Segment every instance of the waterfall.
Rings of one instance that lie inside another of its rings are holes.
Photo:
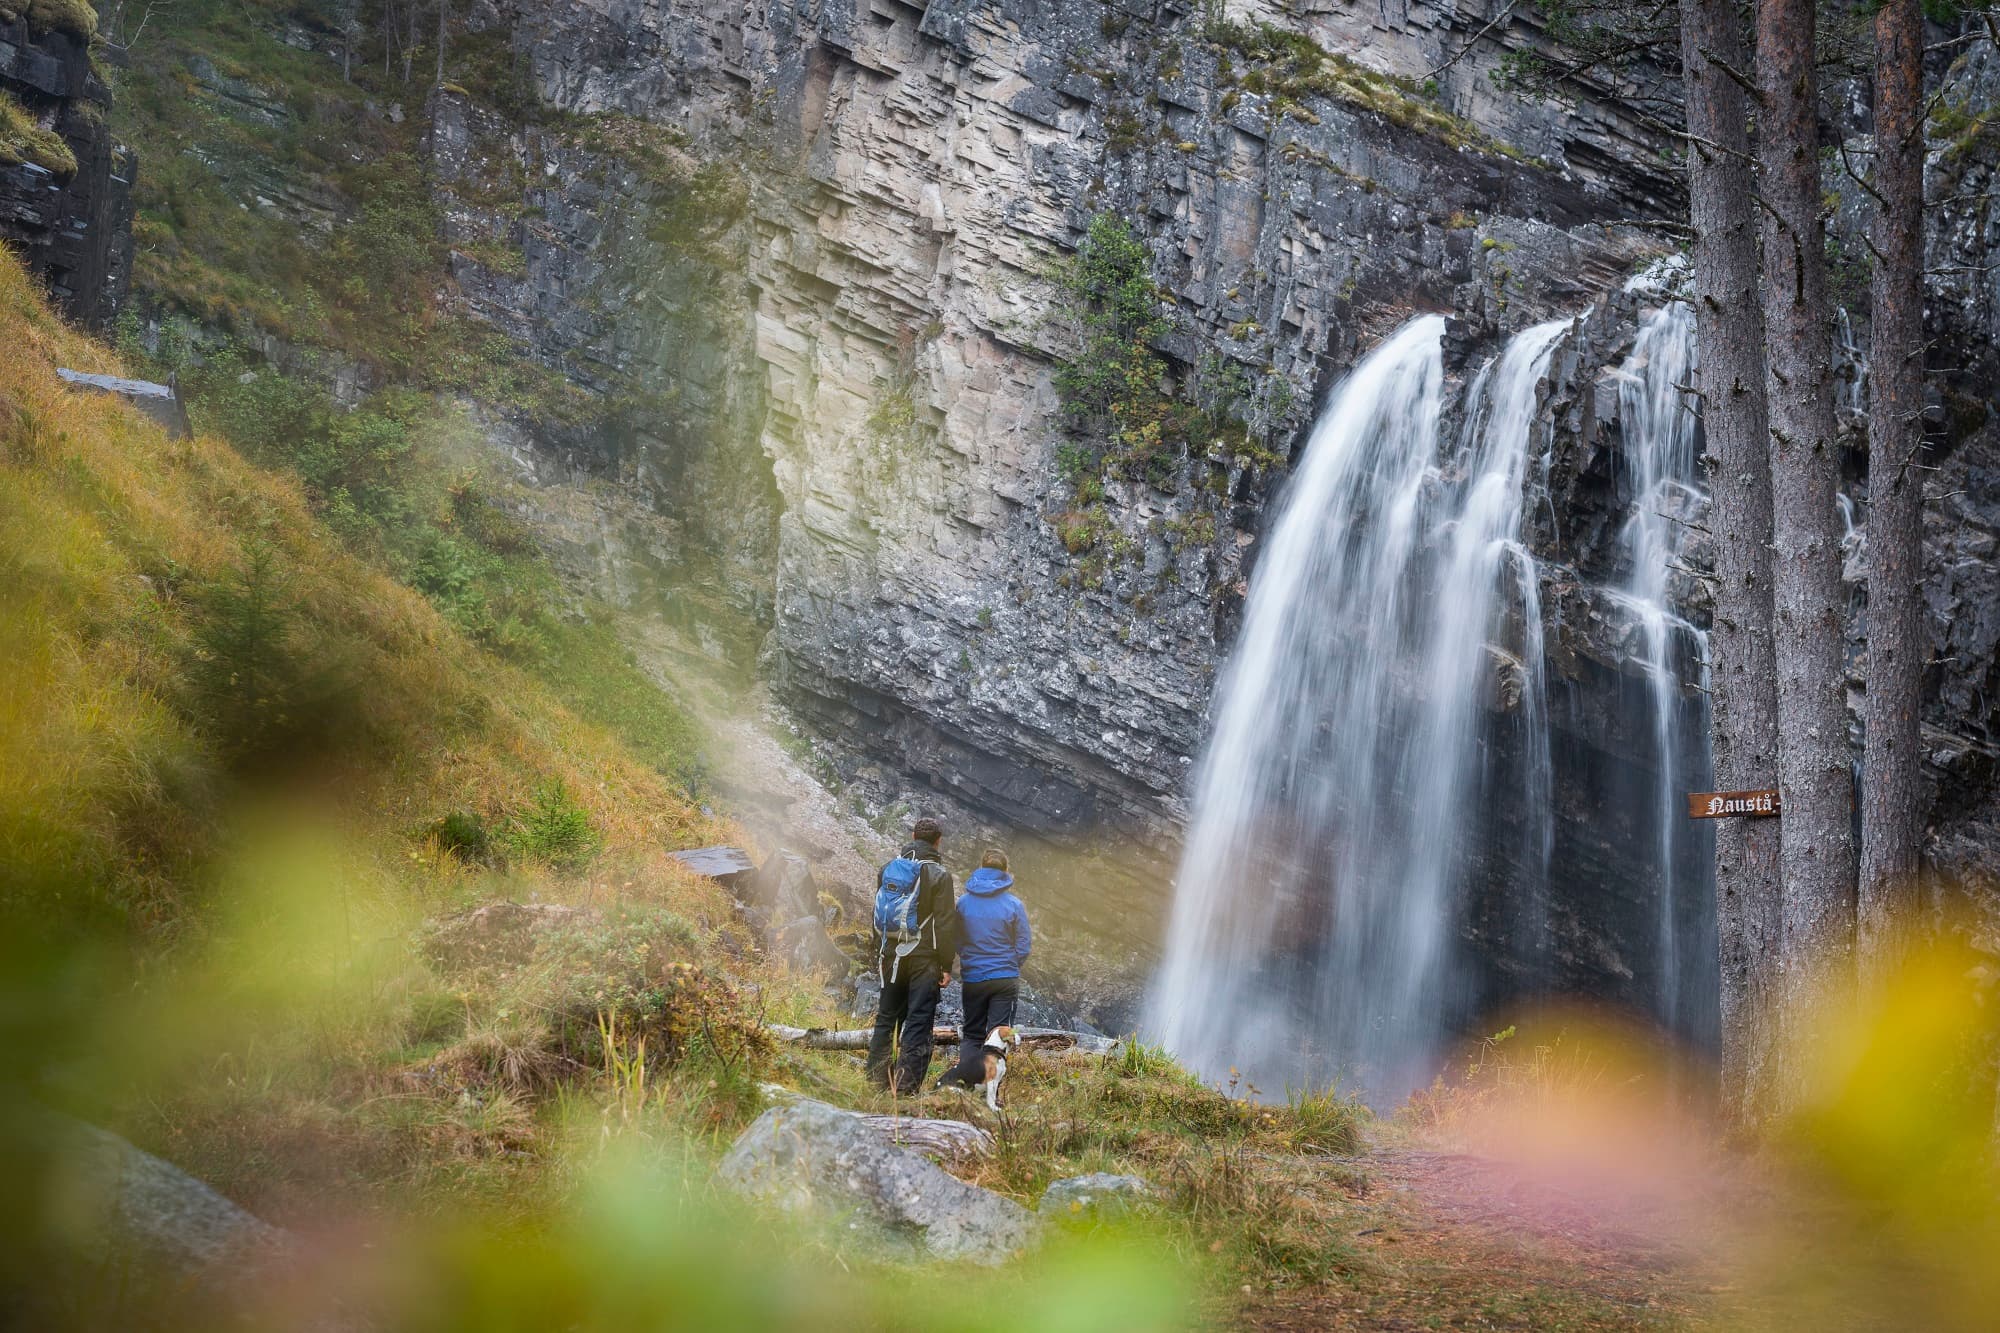
[[[1149,1001],[1147,1030],[1209,1079],[1239,1075],[1269,1095],[1341,1072],[1382,1101],[1425,1081],[1443,1030],[1470,845],[1502,792],[1523,802],[1522,855],[1547,867],[1551,803],[1537,570],[1519,536],[1539,384],[1566,320],[1524,330],[1473,381],[1458,442],[1441,459],[1442,318],[1416,318],[1362,361],[1336,390],[1313,429],[1252,576],[1241,637],[1217,697],[1216,727],[1200,772],[1162,966]],[[1485,751],[1490,706],[1512,713],[1527,742],[1518,768],[1499,773]]]
[[[1835,391],[1836,409],[1864,420],[1868,414],[1868,386],[1869,364],[1853,333],[1850,317],[1846,307],[1840,305],[1836,310],[1834,349],[1835,353]]]
[[[1682,812],[1683,792],[1707,776],[1706,726],[1690,736],[1684,713],[1682,678],[1706,663],[1706,636],[1674,612],[1672,581],[1690,525],[1700,523],[1707,504],[1696,474],[1697,418],[1683,391],[1694,370],[1694,314],[1686,303],[1671,299],[1641,322],[1632,350],[1617,372],[1620,430],[1632,497],[1622,537],[1627,574],[1615,597],[1637,620],[1655,752],[1649,804],[1658,869],[1656,1015],[1669,1026],[1699,1031],[1713,1002],[1714,983],[1706,978],[1708,962],[1695,941],[1711,859]]]

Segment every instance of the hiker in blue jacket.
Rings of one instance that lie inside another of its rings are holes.
[[[1013,1025],[1019,994],[1021,968],[1029,955],[1033,936],[1023,902],[1013,892],[1007,857],[1000,849],[988,849],[979,868],[968,877],[958,904],[960,931],[958,947],[964,1011],[959,1062],[939,1082],[969,1087],[984,1079],[983,1043],[994,1028]]]

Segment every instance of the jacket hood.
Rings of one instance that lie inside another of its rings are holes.
[[[984,896],[990,896],[1006,891],[1013,883],[1011,875],[1004,871],[983,867],[973,871],[966,881],[965,888],[968,893]]]

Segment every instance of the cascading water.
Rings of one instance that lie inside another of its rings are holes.
[[[1714,1003],[1711,958],[1693,937],[1700,928],[1710,877],[1705,831],[1690,829],[1681,808],[1684,790],[1707,777],[1706,727],[1700,724],[1700,707],[1691,728],[1684,704],[1683,677],[1706,670],[1706,635],[1676,613],[1671,589],[1687,533],[1702,521],[1707,501],[1696,475],[1697,416],[1684,397],[1694,369],[1694,314],[1686,303],[1670,299],[1641,323],[1631,352],[1618,371],[1620,429],[1631,492],[1630,510],[1621,538],[1628,571],[1616,597],[1637,621],[1655,750],[1644,817],[1652,822],[1658,869],[1656,1014],[1664,1023],[1685,1031],[1702,1032]]]
[[[1836,307],[1835,336],[1835,397],[1837,410],[1865,420],[1868,410],[1868,362],[1853,334],[1850,317],[1846,307]]]
[[[1211,1079],[1236,1071],[1271,1092],[1343,1070],[1383,1101],[1426,1079],[1445,1019],[1466,830],[1480,824],[1482,795],[1498,782],[1529,790],[1527,851],[1547,865],[1550,773],[1543,710],[1538,573],[1518,538],[1537,390],[1565,320],[1525,330],[1475,379],[1458,448],[1439,461],[1443,319],[1415,319],[1356,366],[1317,421],[1252,579],[1241,637],[1219,695],[1216,730],[1203,763],[1163,961],[1149,1006],[1149,1032]],[[1499,774],[1481,762],[1483,704],[1517,689],[1532,740],[1519,770]],[[1514,644],[1490,645],[1518,600]]]

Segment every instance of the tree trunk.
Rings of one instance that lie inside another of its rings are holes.
[[[447,30],[447,24],[449,13],[449,0],[439,0],[438,11],[437,45],[435,86],[441,88],[445,80],[445,65]]]
[[[1724,69],[1745,69],[1741,26],[1732,0],[1680,0],[1687,127],[1697,139],[1688,154],[1698,370],[1716,562],[1709,677],[1716,786],[1726,789],[1764,788],[1775,774],[1777,748],[1771,553],[1772,504],[1762,310],[1747,127],[1748,98]],[[1769,993],[1779,950],[1779,830],[1771,819],[1727,819],[1716,822],[1716,866],[1724,1104],[1732,1115],[1746,1116],[1767,1077],[1772,1040]]]
[[[1876,54],[1874,89],[1875,189],[1880,197],[1874,224],[1868,525],[1868,649],[1859,913],[1864,974],[1876,979],[1895,967],[1898,935],[1908,924],[1918,870],[1924,793],[1920,765],[1921,680],[1928,658],[1921,596],[1922,450],[1923,368],[1923,172],[1922,19],[1918,0],[1884,0],[1874,19]]]
[[[1831,311],[1827,297],[1818,146],[1814,0],[1759,0],[1757,7],[1757,80],[1764,104],[1759,122],[1759,164],[1766,210],[1762,226],[1774,523],[1774,640],[1777,680],[1782,898],[1781,1005],[1801,1019],[1816,983],[1843,984],[1851,964],[1855,884],[1852,777],[1845,690],[1837,449],[1832,384]]]

